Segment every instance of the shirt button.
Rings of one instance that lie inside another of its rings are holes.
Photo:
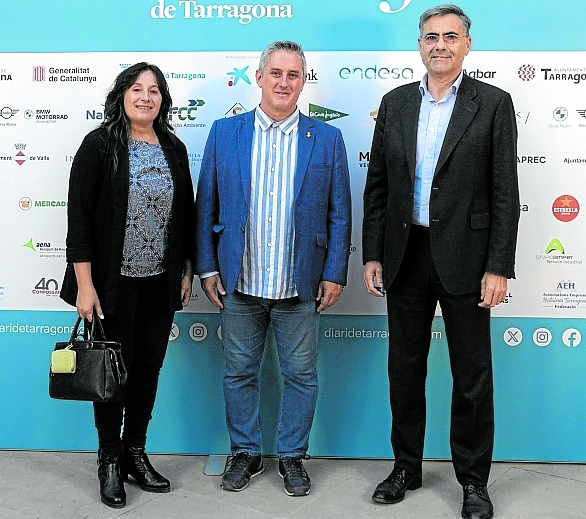
[[[269,216],[268,221],[272,221],[272,217],[270,217]]]
[[[272,169],[271,167],[271,171],[274,172],[275,170],[274,166]]]
[[[272,244],[270,241],[268,244],[268,247],[271,247],[272,245]]]
[[[275,148],[278,146],[275,144],[273,144],[272,147]]]
[[[271,196],[273,196],[273,192],[272,191],[268,194]]]
[[[270,271],[270,267],[268,267],[267,266],[266,271]]]

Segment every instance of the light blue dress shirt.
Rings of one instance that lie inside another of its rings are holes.
[[[269,299],[282,299],[297,296],[294,275],[294,178],[296,169],[299,117],[298,109],[282,121],[273,121],[260,107],[256,108],[251,163],[251,176],[249,214],[246,229],[244,250],[241,273],[236,285],[236,290],[248,295]]]
[[[429,205],[432,183],[439,156],[454,107],[458,90],[464,73],[462,71],[455,82],[446,92],[443,98],[436,101],[427,89],[427,72],[423,78],[419,86],[422,97],[418,122],[415,178],[414,187],[414,203],[412,223],[429,227]]]

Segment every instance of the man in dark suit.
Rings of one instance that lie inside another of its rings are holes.
[[[250,479],[262,471],[258,375],[269,321],[273,323],[284,386],[277,444],[280,471],[287,495],[307,495],[310,490],[310,479],[303,466],[317,399],[318,387],[316,366],[319,314],[337,301],[346,282],[351,230],[351,202],[346,152],[340,130],[300,114],[296,104],[307,76],[305,57],[300,45],[287,41],[270,44],[261,56],[256,82],[262,90],[261,102],[255,111],[215,122],[210,132],[203,157],[196,199],[196,245],[195,272],[200,275],[202,287],[210,301],[221,310],[223,343],[226,359],[224,382],[227,422],[233,456],[222,480],[222,488],[239,492],[247,487]]]
[[[382,503],[401,502],[407,489],[414,490],[422,485],[422,463],[426,414],[425,387],[432,320],[439,300],[445,325],[453,382],[450,441],[454,470],[464,492],[462,516],[467,519],[486,519],[493,516],[492,505],[486,489],[491,463],[494,434],[493,389],[490,332],[490,309],[503,301],[507,293],[507,278],[513,278],[519,206],[516,160],[516,122],[511,98],[506,92],[463,75],[462,64],[471,47],[470,19],[456,6],[446,5],[427,10],[420,18],[419,50],[427,71],[421,82],[405,85],[385,94],[380,106],[372,146],[364,196],[363,246],[364,278],[368,293],[382,298],[386,293],[389,325],[389,355],[388,364],[392,418],[391,442],[395,457],[394,470],[375,490],[372,500]]]

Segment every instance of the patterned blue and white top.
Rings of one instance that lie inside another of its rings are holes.
[[[168,250],[173,194],[173,180],[161,146],[129,138],[129,187],[128,202],[121,274],[130,277],[144,277],[156,275],[166,271],[168,264]]]

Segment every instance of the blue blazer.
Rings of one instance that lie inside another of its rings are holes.
[[[294,267],[296,288],[300,299],[305,302],[315,299],[320,280],[346,285],[351,233],[351,196],[346,152],[341,132],[337,128],[300,114],[297,163],[294,182],[295,197],[294,220],[295,233],[294,248]],[[194,269],[197,274],[219,270],[225,290],[233,293],[241,271],[245,240],[245,232],[249,209],[252,143],[255,115],[254,111],[230,118],[220,119],[214,122],[207,140],[197,188],[195,229],[196,245]]]

